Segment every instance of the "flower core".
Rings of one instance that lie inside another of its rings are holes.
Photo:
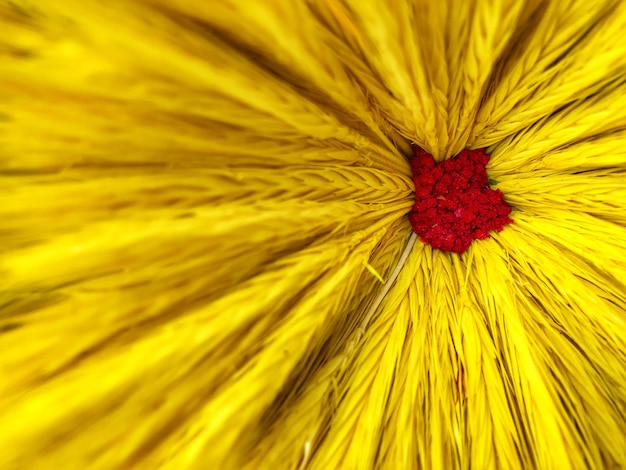
[[[431,155],[419,147],[415,147],[411,163],[415,188],[415,203],[409,217],[413,229],[423,242],[442,251],[462,253],[468,249],[473,240],[490,238],[489,231],[501,231],[503,226],[513,222],[509,217],[511,210],[500,190],[490,189],[486,168],[489,158],[483,149],[471,150],[465,149],[455,157],[438,164]]]

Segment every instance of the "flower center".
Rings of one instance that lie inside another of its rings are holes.
[[[511,209],[506,202],[501,191],[490,189],[486,168],[489,158],[482,149],[474,150],[464,150],[458,155],[439,164],[435,162],[433,157],[419,147],[415,147],[411,163],[415,188],[415,203],[409,217],[413,229],[423,242],[443,251],[459,253],[466,251],[473,240],[489,238],[489,230],[501,231],[503,226],[513,222],[509,217]]]

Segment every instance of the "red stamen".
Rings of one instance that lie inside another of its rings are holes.
[[[489,238],[489,230],[501,231],[506,224],[513,223],[509,216],[511,209],[506,202],[501,191],[490,189],[486,169],[489,158],[482,149],[474,150],[464,150],[457,156],[436,165],[432,156],[419,147],[414,147],[414,157],[411,162],[415,187],[415,204],[409,216],[413,229],[423,242],[443,251],[459,253],[466,251],[473,240]]]

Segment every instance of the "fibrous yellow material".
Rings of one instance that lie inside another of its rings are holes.
[[[615,0],[250,0],[0,0],[0,469],[490,469],[597,469],[626,467],[626,43],[626,2]],[[513,224],[459,256],[434,250],[412,236],[407,217],[414,200],[409,158],[413,143],[443,161],[465,148],[489,147],[489,174],[512,207]]]

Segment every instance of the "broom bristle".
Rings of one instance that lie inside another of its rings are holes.
[[[0,469],[181,469],[620,468],[626,465],[626,137],[626,1],[457,0],[276,0],[203,2],[191,0],[0,0],[0,395]],[[489,175],[511,205],[514,223],[456,256],[415,241],[407,216],[415,200],[409,160],[412,145],[421,146],[441,162],[468,147],[490,149]]]

